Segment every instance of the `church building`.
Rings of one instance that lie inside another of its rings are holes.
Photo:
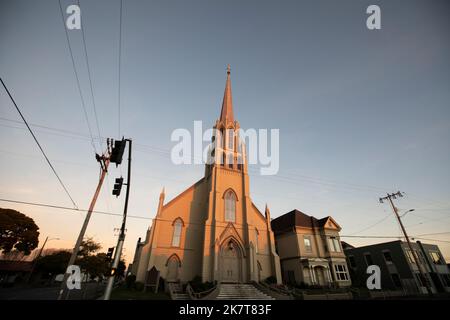
[[[281,283],[280,261],[275,249],[274,233],[272,232],[270,213],[267,205],[264,214],[257,208],[250,197],[250,190],[245,143],[239,136],[239,123],[234,118],[231,88],[230,71],[228,66],[224,96],[220,116],[213,128],[221,132],[212,137],[215,147],[211,154],[213,161],[205,165],[205,176],[171,200],[166,203],[164,188],[160,195],[157,213],[146,235],[145,241],[139,243],[132,269],[137,281],[144,282],[148,271],[154,267],[160,271],[160,276],[169,282],[187,282],[198,276],[205,282],[244,283],[254,281],[262,281],[270,277]]]

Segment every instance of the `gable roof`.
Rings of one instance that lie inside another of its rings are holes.
[[[177,198],[178,199],[185,194],[190,191],[198,185],[202,183],[204,183],[203,182],[205,178],[203,177],[188,188],[183,191],[168,202],[167,203],[163,205],[163,209],[167,208],[167,207],[176,202]]]
[[[295,209],[283,215],[272,220],[271,224],[273,232],[280,232],[290,230],[295,227],[314,228],[322,228],[326,227],[326,224],[330,219],[337,227],[340,231],[340,227],[330,216],[320,219],[308,215],[296,209]]]

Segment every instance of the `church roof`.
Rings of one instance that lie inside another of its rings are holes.
[[[223,100],[220,118],[220,121],[223,121],[225,124],[230,122],[233,123],[234,121],[233,107],[232,100],[231,82],[230,77],[230,65],[228,65],[227,68],[227,78],[226,83]]]

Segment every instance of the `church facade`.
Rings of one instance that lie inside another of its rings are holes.
[[[164,189],[160,194],[157,212],[143,242],[138,245],[132,269],[137,281],[144,282],[148,271],[153,267],[160,271],[160,276],[169,282],[187,282],[198,276],[205,282],[210,281],[240,283],[264,280],[269,277],[273,277],[277,283],[281,283],[280,261],[275,249],[274,233],[271,228],[270,212],[266,205],[264,214],[255,206],[250,197],[250,187],[244,141],[239,136],[239,122],[234,120],[230,74],[228,67],[224,96],[220,116],[213,127],[219,134],[213,134],[214,149],[210,154],[213,160],[205,165],[205,176],[170,201],[166,202]]]

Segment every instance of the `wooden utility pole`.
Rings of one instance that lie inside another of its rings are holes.
[[[379,199],[381,204],[385,200],[389,200],[389,202],[397,219],[406,240],[409,248],[412,254],[421,276],[421,279],[424,284],[429,295],[432,295],[432,289],[429,282],[424,270],[420,262],[416,252],[413,248],[408,236],[405,228],[398,213],[398,211],[393,202],[392,199],[396,199],[398,197],[403,197],[403,195],[399,190],[397,193],[387,194],[387,196]]]
[[[74,265],[80,249],[81,244],[84,238],[85,233],[97,200],[100,193],[103,182],[106,175],[107,171],[110,161],[110,156],[109,158],[111,152],[110,148],[109,139],[108,140],[108,149],[105,155],[99,156],[97,153],[96,158],[101,166],[101,173],[96,190],[92,199],[88,210],[82,227],[72,253],[71,257],[69,261],[68,266]],[[69,275],[66,271],[64,277],[62,281],[60,290],[58,296],[58,300],[62,300],[67,289],[66,283]]]

